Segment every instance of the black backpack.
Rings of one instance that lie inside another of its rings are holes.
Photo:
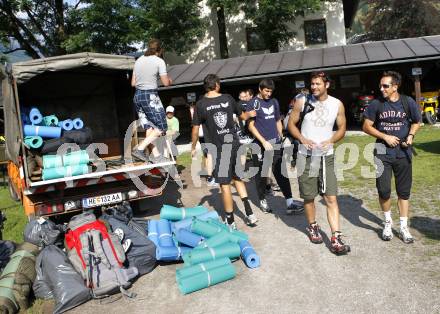
[[[132,210],[128,202],[124,202],[121,204],[106,210],[108,211],[99,218],[108,223],[113,231],[117,233],[117,229],[121,229],[124,235],[124,239],[131,239],[131,244],[126,253],[127,262],[129,267],[136,267],[141,275],[151,272],[156,267],[156,246],[147,236],[147,221],[133,218]]]
[[[296,125],[299,130],[301,129],[301,126],[304,119],[306,115],[307,114],[313,111],[316,108],[310,103],[311,97],[308,95],[306,95],[305,98],[306,99],[304,105],[303,110],[301,111],[299,119]],[[296,160],[300,142],[296,139],[288,132],[286,138],[288,137],[294,148],[293,149],[293,160]]]

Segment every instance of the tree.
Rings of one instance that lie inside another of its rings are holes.
[[[201,37],[206,32],[206,20],[200,18],[200,8],[198,5],[199,0],[139,0],[139,13],[136,18],[138,27],[138,39],[144,42],[151,38],[157,38],[161,40],[166,49],[181,54],[191,50],[197,39]]]
[[[64,54],[65,50],[61,45],[66,36],[65,29],[66,22],[64,14],[66,7],[62,0],[42,1],[20,0],[0,0],[0,34],[2,43],[7,43],[10,38],[14,38],[20,45],[20,49],[24,49],[32,58],[39,58],[39,56]]]
[[[131,0],[90,0],[83,2],[84,7],[77,9],[70,9],[69,14],[72,21],[69,37],[63,42],[63,46],[68,53],[83,51],[123,54],[130,52],[137,51],[134,45],[140,36],[140,29],[136,22],[136,17],[139,11],[136,2]]]
[[[33,58],[46,57],[84,51],[121,54],[136,50],[140,42],[152,37],[160,38],[168,48],[178,53],[186,52],[197,37],[203,35],[205,25],[203,21],[199,19],[199,10],[196,0],[85,0],[36,0],[0,0],[0,41],[6,44],[12,39],[17,41],[20,49],[24,50]],[[13,51],[5,51],[6,54]]]
[[[302,0],[298,1],[290,0],[261,0],[255,1],[249,0],[245,0],[246,4],[243,6],[243,10],[247,19],[252,21],[252,26],[256,27],[260,35],[265,39],[266,45],[269,48],[270,52],[279,52],[279,45],[286,43],[296,35],[295,32],[290,29],[289,23],[293,23],[297,16],[304,16],[305,13],[312,12],[320,9],[321,0]]]
[[[386,40],[398,38],[416,37],[436,34],[440,34],[440,3],[436,0],[414,0],[410,1],[400,0],[368,0],[368,12],[362,20],[365,32],[366,32],[365,40]]]

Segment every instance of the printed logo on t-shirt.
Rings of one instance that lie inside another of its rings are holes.
[[[220,103],[220,106],[224,108],[227,108],[229,106],[229,102],[225,102],[227,103]]]
[[[274,107],[273,105],[268,108],[264,108],[264,107],[261,108],[265,114],[266,114],[265,119],[273,119],[274,117]]]
[[[394,122],[388,122],[382,121],[391,118],[396,118],[403,119],[407,116],[405,112],[396,111],[392,110],[388,110],[383,112],[379,114],[380,123],[383,128],[384,131],[400,131],[404,124],[402,121]]]
[[[255,111],[256,109],[257,111],[259,110],[261,106],[259,101],[260,100],[256,99],[255,98],[253,106]]]
[[[227,120],[227,113],[222,111],[220,111],[215,113],[214,114],[214,121],[219,128],[222,129],[226,126]]]
[[[324,127],[326,123],[326,119],[328,118],[329,112],[328,108],[323,104],[323,103],[319,102],[318,103],[315,107],[315,113],[312,118],[315,126],[318,127]]]

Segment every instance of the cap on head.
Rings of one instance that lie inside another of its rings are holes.
[[[173,106],[167,106],[166,111],[166,113],[170,113],[168,112],[173,113],[174,113],[175,110]]]

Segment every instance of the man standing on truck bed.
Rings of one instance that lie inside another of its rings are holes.
[[[167,73],[165,61],[162,59],[163,51],[159,39],[151,39],[148,44],[148,50],[135,63],[132,78],[131,85],[136,88],[134,99],[134,104],[143,128],[146,132],[146,136],[132,152],[132,156],[143,161],[148,161],[145,151],[146,147],[158,138],[166,133],[167,129],[167,122],[164,108],[158,94],[158,89],[157,80],[159,76],[163,86],[169,86],[172,82]],[[157,147],[154,147],[149,158],[154,164],[165,159],[161,156]]]

